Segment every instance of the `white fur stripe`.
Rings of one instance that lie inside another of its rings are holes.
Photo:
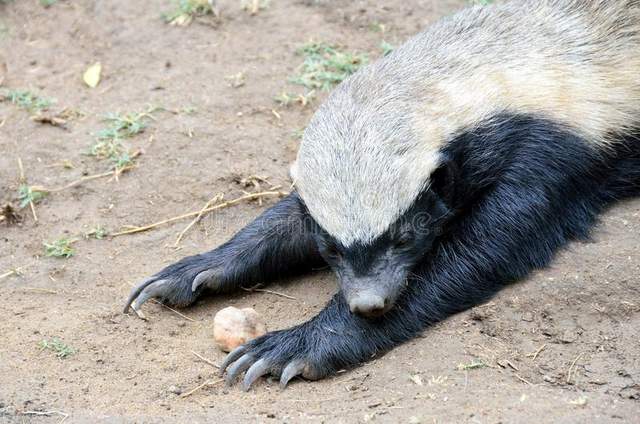
[[[569,127],[599,148],[611,148],[613,140],[608,137],[612,132],[624,131],[640,121],[640,0],[543,0],[539,1],[517,1],[486,7],[471,8],[437,23],[381,60],[364,68],[337,88],[315,114],[305,133],[294,169],[296,185],[312,215],[321,226],[345,245],[373,240],[407,209],[426,185],[433,170],[438,166],[440,148],[457,134],[471,130],[490,117],[505,112],[539,115]]]

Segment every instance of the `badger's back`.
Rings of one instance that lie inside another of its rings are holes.
[[[640,0],[607,1],[545,0],[537,2],[516,1],[485,7],[470,8],[437,23],[411,39],[388,56],[364,68],[338,87],[316,113],[305,133],[294,170],[296,184],[311,213],[324,228],[345,244],[373,239],[410,206],[417,196],[429,183],[430,176],[439,163],[443,148],[460,134],[471,132],[493,120],[525,115],[547,120],[574,133],[595,149],[614,149],[618,140],[640,127]]]
[[[429,140],[437,144],[445,141],[451,133],[471,127],[499,111],[538,114],[570,126],[589,140],[598,143],[608,143],[608,134],[634,126],[640,121],[640,1],[576,0],[551,0],[539,2],[517,1],[493,7],[478,7],[443,21],[415,38],[397,52],[398,61],[411,61],[424,67],[412,84],[429,88],[424,111],[425,123],[420,122],[420,114],[416,115],[418,125],[424,125],[427,133],[440,132],[444,137]],[[447,111],[441,119],[431,119],[443,110]]]

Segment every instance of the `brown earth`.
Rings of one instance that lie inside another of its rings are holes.
[[[228,421],[285,422],[362,422],[487,423],[510,422],[639,422],[640,406],[640,200],[613,207],[603,218],[592,243],[571,245],[549,268],[504,291],[491,302],[424,331],[424,335],[359,368],[320,382],[294,382],[284,392],[268,381],[259,382],[249,393],[215,384],[184,398],[180,395],[217,376],[214,368],[193,355],[193,351],[219,363],[224,356],[212,343],[212,316],[224,306],[253,307],[264,316],[271,330],[287,327],[312,317],[336,290],[333,276],[324,272],[269,288],[294,296],[293,300],[265,293],[248,293],[205,299],[183,312],[189,320],[155,303],[144,307],[148,322],[120,312],[132,285],[178,258],[217,246],[274,201],[244,203],[208,217],[187,233],[178,251],[172,245],[188,220],[134,235],[96,240],[81,237],[98,223],[111,230],[148,223],[198,209],[219,191],[230,200],[248,189],[237,183],[238,178],[257,174],[287,188],[287,165],[294,159],[298,141],[293,133],[305,125],[318,101],[307,107],[277,108],[272,97],[284,90],[301,90],[286,83],[302,60],[294,50],[310,38],[336,43],[377,56],[383,39],[396,44],[432,21],[465,5],[463,1],[314,1],[276,0],[253,17],[230,1],[220,21],[204,16],[185,28],[169,26],[159,18],[172,4],[164,0],[61,1],[46,9],[35,0],[0,3],[0,55],[9,67],[4,87],[29,89],[58,100],[52,111],[70,107],[86,113],[85,118],[69,121],[67,130],[31,121],[28,113],[7,102],[0,103],[0,204],[17,204],[20,157],[30,184],[54,188],[106,170],[106,163],[85,155],[107,112],[138,111],[155,104],[180,113],[156,111],[147,131],[129,141],[130,147],[144,150],[136,168],[115,180],[103,177],[50,195],[35,207],[39,220],[35,222],[28,207],[19,211],[24,222],[10,227],[0,223],[0,275],[19,266],[23,275],[1,277],[0,348],[0,422],[61,422],[64,414],[32,415],[24,413],[57,411],[69,415],[65,422],[215,422]],[[67,260],[44,256],[43,241],[76,236],[76,255]],[[103,64],[103,80],[95,90],[84,87],[80,75],[96,60]],[[38,344],[56,336],[76,351],[64,360]],[[245,74],[245,84],[234,89],[230,75]],[[488,366],[460,371],[457,366],[480,361]],[[70,170],[59,165],[67,159],[74,165]]]

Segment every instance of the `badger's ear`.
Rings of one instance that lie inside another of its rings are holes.
[[[457,199],[457,187],[459,176],[459,169],[456,163],[451,158],[445,158],[439,167],[432,173],[431,180],[431,188],[451,210],[456,207]]]

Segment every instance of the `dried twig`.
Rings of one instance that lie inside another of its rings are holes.
[[[113,170],[103,173],[85,176],[66,185],[58,188],[51,189],[43,188],[45,187],[33,186],[39,191],[46,192],[50,193],[62,191],[73,187],[81,184],[85,182],[101,178],[110,177],[116,178],[123,173],[132,169],[136,166],[127,166],[125,167]]]
[[[155,304],[157,304],[167,309],[181,317],[189,321],[193,322],[197,322],[197,320],[185,315],[180,312],[157,300],[152,298],[148,300]],[[145,321],[149,321],[145,314],[141,310],[136,308],[132,306],[130,309],[141,319]],[[132,287],[134,286],[130,284]]]
[[[536,352],[529,354],[527,354],[528,357],[532,357],[532,361],[535,361],[539,354],[546,348],[546,344],[543,344]]]
[[[185,398],[200,390],[205,387],[209,386],[213,386],[220,383],[224,381],[224,379],[219,379],[217,380],[209,380],[189,391],[180,395],[181,398]]]
[[[170,307],[169,306],[154,299],[150,299],[150,301],[159,305],[173,312],[179,316],[183,318],[192,322],[198,321],[194,319],[189,317]],[[146,320],[146,316],[144,319]]]
[[[241,287],[242,290],[249,292],[261,292],[275,295],[286,298],[292,300],[296,300],[298,299],[294,297],[283,293],[271,290],[258,288],[256,287],[249,288]]]
[[[20,157],[17,158],[17,159],[19,170],[19,176],[20,182],[22,182],[26,181],[26,179],[23,165],[22,161]]]
[[[222,200],[224,196],[221,192],[208,201],[203,207],[195,218],[191,222],[191,223],[182,230],[176,240],[173,246],[177,247],[184,236],[189,229],[199,221],[207,208],[209,208],[212,204]]]
[[[7,272],[0,275],[0,279],[2,279],[13,275],[16,274],[15,270],[11,270]]]
[[[31,211],[35,222],[38,222],[37,213],[36,215],[35,207],[33,201],[30,201],[29,206],[30,204],[30,209]]]
[[[19,414],[24,415],[45,416],[58,415],[64,417],[60,420],[58,424],[59,424],[66,420],[69,416],[70,415],[64,412],[55,410],[50,410],[52,411],[24,411]]]
[[[266,191],[264,192],[256,193],[247,195],[228,201],[219,204],[199,211],[191,212],[178,216],[170,218],[151,224],[139,227],[135,227],[111,234],[112,237],[114,237],[142,232],[173,222],[192,217],[209,212],[225,208],[234,205],[243,201],[256,199],[269,196],[286,196],[288,193],[280,191]]]
[[[13,275],[19,276],[23,274],[21,272],[23,267],[16,267],[18,268],[14,268],[2,274],[0,274],[0,279],[6,278]]]
[[[521,381],[529,385],[533,385],[533,383],[532,383],[526,379],[522,377],[518,374],[514,372],[515,377],[519,379]]]
[[[206,358],[194,351],[191,351],[192,355],[193,354],[201,360],[206,363],[216,368],[220,368],[220,366],[212,361]]]
[[[22,289],[25,291],[30,291],[43,293],[52,294],[58,294],[58,292],[54,290],[39,288],[33,288],[27,287]]]
[[[573,361],[570,366],[569,371],[568,369],[566,380],[566,384],[570,384],[571,379],[574,368],[579,359],[584,355],[584,353],[580,353]]]

